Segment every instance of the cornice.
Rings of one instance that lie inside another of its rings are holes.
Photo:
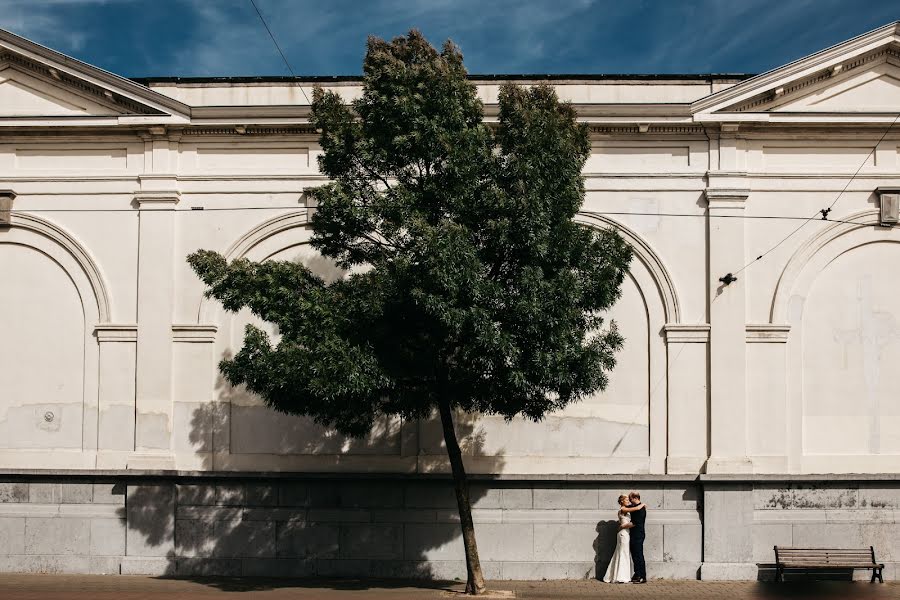
[[[137,324],[110,324],[106,323],[95,326],[94,333],[99,342],[135,342],[137,339]]]
[[[778,324],[766,323],[764,324],[747,324],[745,329],[746,333],[746,343],[787,343],[789,334],[791,328],[791,324]]]
[[[705,343],[709,342],[711,328],[709,324],[677,324],[669,323],[664,326],[665,339],[667,343]]]
[[[823,69],[829,68],[840,62],[853,60],[861,54],[874,50],[880,45],[884,45],[896,41],[900,25],[900,20],[886,25],[778,68],[756,76],[736,85],[696,101],[690,106],[694,113],[711,111],[749,99],[782,81],[808,77]]]
[[[174,342],[203,343],[210,343],[215,341],[216,332],[218,328],[215,324],[172,324],[172,337]]]

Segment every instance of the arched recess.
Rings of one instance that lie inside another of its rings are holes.
[[[1,378],[8,382],[21,382],[25,387],[13,391],[8,385],[1,396],[9,402],[0,402],[4,414],[0,419],[8,430],[4,431],[0,465],[25,467],[71,465],[92,466],[83,451],[97,448],[99,347],[94,331],[97,326],[110,320],[109,294],[100,271],[87,251],[68,233],[53,223],[34,215],[16,213],[10,226],[0,230],[0,262],[5,262],[0,287],[4,291],[2,320],[10,320],[3,326],[6,355],[1,368],[11,370]],[[31,453],[54,450],[53,463],[41,463],[48,455]],[[60,453],[75,452],[79,457],[61,458]]]
[[[895,432],[900,424],[900,408],[893,390],[891,366],[900,361],[900,312],[896,301],[900,284],[892,274],[900,258],[900,230],[880,227],[878,210],[867,210],[842,218],[843,222],[831,224],[806,241],[791,257],[780,278],[772,301],[771,322],[790,326],[786,352],[789,458],[791,470],[803,472],[882,472],[900,469],[900,437]]]
[[[367,458],[376,455],[400,456],[399,419],[390,419],[377,424],[370,435],[360,440],[349,439],[316,425],[309,419],[280,414],[264,406],[261,399],[240,389],[231,387],[216,370],[213,399],[221,408],[213,425],[215,436],[199,431],[197,414],[188,417],[192,450],[198,455],[205,455],[199,466],[209,467],[214,460],[215,468],[261,469],[327,469],[331,468],[370,469]],[[342,276],[344,272],[312,249],[309,244],[312,234],[306,209],[272,217],[254,227],[235,241],[223,254],[228,261],[245,258],[255,262],[271,260],[299,261],[327,280]],[[251,323],[267,331],[276,340],[278,331],[270,324],[262,322],[245,309],[235,314],[225,311],[217,300],[203,297],[198,308],[198,325],[214,324],[217,329],[211,367],[221,359],[233,355],[243,344],[244,325]]]

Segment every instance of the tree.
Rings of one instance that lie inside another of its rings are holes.
[[[484,122],[482,105],[464,67],[461,52],[449,41],[438,52],[415,30],[390,42],[370,37],[365,58],[362,96],[348,105],[336,93],[315,89],[311,120],[321,132],[319,167],[331,182],[310,191],[318,206],[311,220],[313,247],[351,273],[329,284],[302,265],[288,262],[227,261],[214,251],[198,251],[187,258],[208,289],[231,312],[248,306],[259,318],[277,325],[280,337],[276,344],[261,330],[248,325],[242,350],[219,367],[231,385],[244,385],[277,411],[310,417],[345,434],[360,436],[383,414],[418,420],[439,413],[456,493],[468,570],[467,593],[484,592],[465,471],[452,415],[457,411],[536,420],[604,387],[622,340],[613,322],[604,327],[603,313],[615,303],[632,252],[615,230],[596,230],[573,222],[585,194],[581,171],[590,149],[587,128],[577,122],[574,108],[558,99],[552,87],[503,85],[499,95],[499,122],[495,129]]]

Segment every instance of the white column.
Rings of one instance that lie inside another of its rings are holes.
[[[172,326],[174,303],[174,281],[175,207],[179,199],[178,193],[170,188],[142,191],[134,198],[139,207],[138,306],[135,437],[135,455],[128,463],[128,468],[170,468],[174,466],[172,442],[173,423]],[[148,178],[154,184],[164,183],[161,178]],[[147,187],[164,187],[156,184]]]
[[[707,473],[744,473],[752,471],[752,465],[748,457],[747,438],[746,367],[746,311],[745,280],[739,273],[736,280],[726,284],[721,279],[745,265],[744,221],[742,217],[749,191],[740,189],[706,189],[709,220],[708,231],[709,316],[710,322],[710,455],[707,465]]]
[[[668,356],[668,442],[666,464],[666,473],[694,474],[701,473],[708,457],[708,404],[707,363],[710,326],[706,324],[667,324],[664,329]]]
[[[98,443],[97,467],[103,469],[120,469],[126,467],[128,455],[134,450],[135,440],[135,377],[137,326],[133,324],[102,324],[94,328],[99,347],[99,418],[97,439]]]

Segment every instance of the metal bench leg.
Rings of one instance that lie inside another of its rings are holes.
[[[875,582],[878,575],[878,570],[877,568],[873,568],[873,572],[870,581],[870,583],[874,583]]]
[[[778,582],[783,582],[783,568],[781,567],[777,567],[775,581]]]
[[[883,573],[881,568],[879,568],[878,571],[878,576],[879,582],[883,584],[884,582],[883,577]]]

